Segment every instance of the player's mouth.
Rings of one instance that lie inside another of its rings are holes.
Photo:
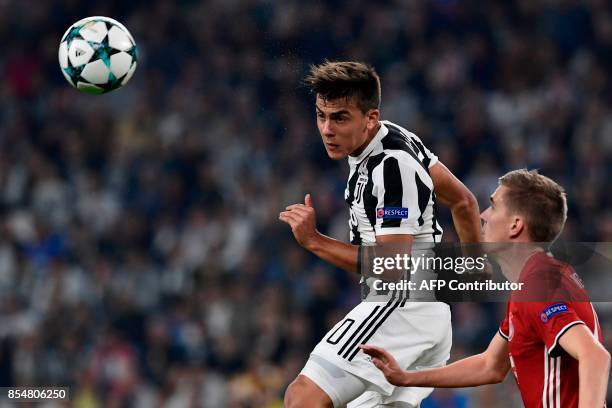
[[[325,144],[328,150],[333,151],[334,151],[338,150],[340,146],[338,144],[328,143],[326,142]]]

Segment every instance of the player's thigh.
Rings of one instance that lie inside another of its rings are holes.
[[[300,389],[299,393],[307,393],[313,391],[317,396],[320,389],[329,399],[334,407],[343,407],[356,398],[365,392],[369,384],[362,379],[342,369],[319,356],[311,355],[309,359],[298,377],[304,377],[307,381],[301,380],[301,385],[310,384]]]
[[[421,401],[429,396],[433,390],[433,388],[423,388],[409,387],[411,388],[396,387],[393,393],[389,396],[382,395],[381,393],[373,391],[366,392],[348,404],[346,408],[378,408],[382,407],[411,408],[419,408]]]
[[[303,408],[307,407],[328,408],[333,407],[332,399],[314,382],[306,376],[300,374],[289,386],[285,392],[284,403],[284,408]]]

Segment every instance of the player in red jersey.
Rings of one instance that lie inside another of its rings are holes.
[[[548,255],[538,243],[554,241],[562,229],[566,218],[566,199],[562,187],[546,177],[526,170],[515,170],[500,178],[500,185],[491,197],[491,205],[481,216],[484,222],[482,241],[500,243],[521,243],[521,245],[510,245],[496,257],[509,280],[529,283],[538,282],[533,288],[540,292],[546,292],[541,301],[520,301],[513,295],[507,305],[506,317],[485,352],[458,361],[445,367],[413,372],[404,371],[386,350],[368,345],[362,346],[363,351],[371,356],[374,364],[383,372],[390,383],[400,386],[453,387],[467,387],[501,382],[512,368],[526,408],[543,408],[574,407],[585,408],[604,407],[610,364],[610,355],[601,344],[601,332],[596,314],[572,268]],[[525,292],[530,300],[534,300],[533,293]]]

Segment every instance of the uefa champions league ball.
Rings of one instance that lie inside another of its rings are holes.
[[[99,16],[85,18],[75,23],[66,31],[61,40],[58,56],[61,69],[64,76],[69,83],[81,91],[92,94],[99,94],[106,93],[121,87],[127,83],[133,75],[137,65],[137,50],[135,42],[131,34],[122,24],[111,18]]]

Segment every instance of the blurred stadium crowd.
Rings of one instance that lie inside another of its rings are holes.
[[[415,132],[477,195],[482,207],[504,171],[521,167],[536,168],[566,186],[571,210],[564,238],[575,241],[612,241],[612,4],[604,0],[506,1],[328,1],[316,2],[256,0],[169,1],[157,0],[128,2],[0,0],[0,300],[0,385],[69,385],[75,407],[281,407],[283,390],[299,371],[314,344],[358,299],[357,279],[316,260],[295,244],[288,228],[276,220],[280,210],[312,192],[320,230],[343,240],[347,237],[347,209],[342,199],[348,166],[327,159],[316,129],[312,100],[299,85],[308,65],[328,59],[360,59],[374,64],[383,79],[383,116]],[[70,24],[90,14],[116,18],[130,28],[139,48],[139,68],[126,88],[100,98],[80,94],[64,81],[56,61],[60,36]],[[496,329],[503,305],[457,304],[454,309],[455,357],[482,350]],[[518,394],[509,378],[504,385],[473,391],[437,391],[423,407],[516,407]],[[598,306],[608,349],[612,349],[612,309]],[[455,239],[448,212],[444,212],[446,239]]]

